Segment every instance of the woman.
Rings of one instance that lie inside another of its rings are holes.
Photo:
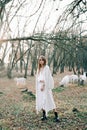
[[[56,111],[56,107],[53,99],[52,90],[54,87],[54,83],[53,78],[52,76],[48,65],[46,65],[46,59],[45,57],[41,55],[38,61],[38,67],[36,77],[36,106],[37,114],[41,109],[43,112],[43,116],[41,120],[47,120],[47,113],[51,110],[53,110],[55,115],[55,121],[58,122],[59,122],[59,120],[58,115]]]

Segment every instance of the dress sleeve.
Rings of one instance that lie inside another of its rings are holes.
[[[45,85],[47,89],[53,89],[54,87],[54,81],[50,70],[48,65],[46,65],[45,70]]]
[[[38,70],[35,76],[35,85],[37,91],[38,83]]]

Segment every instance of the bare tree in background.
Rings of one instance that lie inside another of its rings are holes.
[[[0,36],[2,40],[6,38],[8,40],[4,40],[4,42],[8,42],[9,41],[13,46],[13,41],[15,42],[14,44],[19,44],[16,42],[20,41],[20,45],[18,48],[19,51],[20,49],[20,55],[16,62],[15,63],[16,56],[18,52],[16,47],[16,52],[12,52],[13,60],[11,58],[11,63],[9,67],[10,69],[9,73],[13,71],[11,70],[17,65],[18,61],[20,61],[20,65],[21,73],[23,72],[23,66],[21,65],[26,64],[24,65],[25,70],[24,77],[27,77],[27,73],[28,67],[31,63],[31,75],[33,75],[36,70],[37,63],[37,59],[40,54],[46,55],[48,59],[48,63],[53,69],[53,73],[55,73],[60,70],[60,72],[64,72],[64,69],[66,66],[69,67],[69,70],[73,70],[74,73],[76,73],[76,68],[75,70],[76,66],[79,72],[80,68],[86,66],[82,61],[84,60],[85,61],[87,59],[83,59],[83,56],[86,57],[86,51],[85,53],[86,47],[86,37],[85,35],[85,40],[82,34],[87,31],[86,30],[82,30],[83,22],[87,21],[86,20],[85,18],[83,21],[80,19],[82,15],[86,15],[86,0],[73,0],[73,2],[67,6],[67,7],[63,14],[57,18],[57,22],[55,22],[54,28],[49,32],[51,33],[45,33],[50,29],[46,27],[51,17],[51,14],[58,11],[58,7],[54,8],[54,6],[55,2],[57,6],[57,1],[49,1],[50,4],[52,4],[51,8],[44,22],[43,21],[42,30],[40,27],[40,20],[45,10],[45,7],[48,1],[46,0],[40,0],[38,6],[37,5],[37,1],[34,2],[36,2],[33,7],[36,9],[34,10],[29,10],[32,6],[33,1],[28,1],[24,0],[15,2],[15,0],[11,0],[13,1],[9,1],[4,5],[8,5],[2,10],[5,10],[3,17],[1,17],[1,22],[3,19],[3,23],[0,26],[1,27],[0,32],[1,32]],[[30,42],[31,41],[31,47],[28,47],[26,51],[25,51],[23,50],[26,43],[28,46],[28,41]],[[36,21],[33,25],[33,29],[32,30],[29,27],[30,23],[32,23],[32,21]],[[15,31],[13,34],[12,24],[13,20],[17,26],[13,25]],[[25,13],[23,9],[26,8],[26,10],[28,6],[28,8],[29,14]],[[5,57],[6,53],[6,49],[5,47],[3,55],[3,60]],[[26,63],[24,57],[25,53],[26,52]],[[80,50],[81,51],[82,51],[81,55],[79,55]],[[29,33],[30,29],[32,33],[31,34]],[[3,14],[1,10],[0,16],[2,14]],[[27,50],[30,48],[29,52]],[[19,12],[22,10],[22,13]],[[24,43],[23,45],[23,41],[24,39]],[[80,63],[77,61],[81,61]],[[21,22],[24,21],[23,23]],[[51,50],[48,49],[50,48]]]

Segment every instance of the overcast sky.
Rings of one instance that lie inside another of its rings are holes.
[[[38,9],[42,0],[26,0],[26,1],[23,7],[22,6],[20,10],[17,14],[17,18],[16,16],[12,21],[10,25],[11,30],[11,34],[13,37],[17,35],[15,34],[19,35],[16,33],[18,33],[17,27],[19,27],[20,34],[19,32],[20,37],[21,36],[33,34],[32,33],[34,30],[36,24],[36,27],[35,32],[36,32],[40,31],[39,32],[43,30],[43,25],[45,25],[44,29],[47,33],[48,32],[52,31],[53,27],[54,27],[59,16],[63,14],[62,13],[68,4],[69,4],[74,0],[43,0],[43,4],[41,6],[39,10]],[[17,4],[16,0],[15,1],[15,5],[14,3],[15,7],[17,5],[18,7],[18,3]],[[11,15],[15,12],[14,9],[10,12],[12,12]],[[37,26],[36,23],[37,21],[38,21]],[[25,33],[23,33],[24,31],[22,30],[25,30]],[[39,17],[40,15],[40,19]],[[19,26],[18,24],[19,22]],[[26,27],[25,25],[26,23]],[[8,9],[8,6],[7,7]]]
[[[16,17],[15,16],[12,20],[12,18],[14,15],[16,10],[24,0],[13,0],[15,1],[10,10],[10,12],[9,9],[12,2],[8,3],[6,7],[6,11],[11,13],[7,16],[9,22],[11,20],[9,32],[7,32],[7,36],[3,37],[5,38],[9,38],[8,35],[14,38],[15,37],[21,37],[33,35],[32,34],[34,30],[35,33],[43,31],[43,25],[44,27],[44,31],[48,33],[48,32],[52,31],[60,15],[62,15],[63,11],[66,9],[67,5],[71,3],[71,2],[75,0],[25,0],[25,2],[21,7],[19,11],[17,12]],[[43,4],[40,6],[41,1],[43,1]],[[84,29],[86,26],[86,24],[84,24],[83,27]],[[2,31],[3,33],[3,29],[2,27]],[[21,3],[17,2],[20,1]],[[34,27],[36,26],[36,28]],[[69,24],[69,21],[68,22]],[[35,31],[34,29],[35,28]]]
[[[5,21],[8,19],[9,22],[11,19],[10,26],[9,24],[10,28],[10,29],[8,32],[7,29],[3,27],[5,26],[2,27],[0,36],[2,35],[5,29],[6,29],[7,34],[4,34],[6,35],[2,37],[5,38],[9,38],[9,36],[14,37],[22,37],[31,35],[34,30],[37,20],[38,20],[38,23],[35,30],[36,34],[39,30],[39,32],[43,30],[43,25],[45,25],[44,30],[44,31],[49,32],[53,30],[53,26],[54,27],[59,16],[63,14],[62,13],[68,4],[72,2],[74,0],[60,0],[62,1],[58,0],[26,0],[25,1],[25,2],[16,15],[17,16],[12,19],[12,18],[14,15],[16,10],[20,4],[19,1],[22,3],[25,0],[18,0],[14,0],[14,5],[11,1],[8,5],[7,3],[6,9],[6,13],[9,12],[11,12],[8,14],[7,18],[4,18],[4,22]],[[3,49],[0,49],[0,57],[3,51]],[[40,8],[39,8],[41,1],[43,1],[43,3]],[[12,8],[10,8],[10,7],[11,3],[12,5]],[[7,59],[6,57],[6,61],[7,63]],[[8,10],[10,9],[10,11]],[[39,17],[40,15],[40,19]],[[9,46],[8,47],[9,49]]]

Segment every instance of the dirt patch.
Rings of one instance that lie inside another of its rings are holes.
[[[48,122],[41,122],[40,118],[42,114],[43,113],[39,113],[39,115],[36,114],[35,107],[35,77],[29,76],[28,76],[26,84],[26,86],[17,86],[16,81],[15,83],[14,79],[9,79],[5,77],[1,78],[0,79],[0,129],[7,130],[50,130],[73,130],[74,127],[74,130],[86,130],[87,128],[87,104],[87,86],[79,86],[76,84],[71,84],[68,86],[61,88],[63,87],[59,87],[59,82],[62,78],[64,75],[73,74],[69,72],[69,73],[66,72],[62,74],[58,73],[57,75],[54,75],[55,88],[53,90],[53,94],[54,98],[61,121],[61,123],[57,124],[53,122],[53,118],[54,118],[53,112],[49,112],[49,117],[47,121]],[[27,88],[28,89],[28,93],[27,91],[23,92],[21,90],[25,89],[23,88]],[[78,110],[74,114],[73,110]],[[32,123],[33,121],[33,125]]]

